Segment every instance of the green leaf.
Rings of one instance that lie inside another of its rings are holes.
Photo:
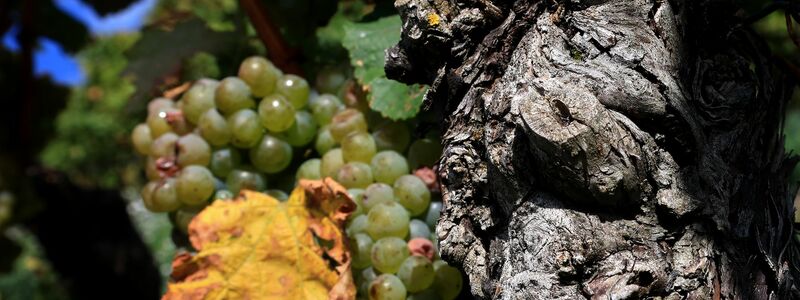
[[[416,116],[419,111],[427,87],[420,85],[408,85],[382,77],[372,80],[369,85],[370,87],[370,107],[374,110],[380,112],[383,116],[394,120],[407,119]]]
[[[401,23],[400,16],[395,15],[390,17],[381,18],[373,22],[365,23],[355,23],[345,26],[345,35],[342,42],[344,47],[349,51],[350,59],[352,65],[355,69],[355,76],[362,84],[371,82],[374,78],[385,77],[384,66],[385,50],[400,41]]]
[[[398,15],[384,17],[372,22],[362,23],[353,23],[345,26],[345,33],[342,44],[349,52],[351,64],[354,68],[354,74],[356,78],[369,92],[370,107],[385,117],[395,120],[413,118],[419,111],[426,87],[418,85],[409,86],[393,80],[387,79],[384,70],[385,50],[399,42],[402,23]]]

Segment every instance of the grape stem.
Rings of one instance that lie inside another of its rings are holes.
[[[259,0],[240,0],[240,6],[247,14],[259,37],[267,48],[267,56],[276,66],[286,73],[299,75],[303,75],[302,70],[296,60],[299,52],[295,49],[291,48],[282,36],[277,27],[271,19],[266,9]]]

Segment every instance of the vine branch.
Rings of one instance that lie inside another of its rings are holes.
[[[289,46],[272,20],[263,4],[258,0],[240,0],[240,6],[247,14],[259,37],[268,50],[267,56],[280,69],[287,73],[302,75],[302,70],[297,62],[298,51]]]

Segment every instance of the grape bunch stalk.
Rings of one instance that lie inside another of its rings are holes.
[[[395,122],[383,118],[358,103],[347,106],[334,93],[345,91],[347,77],[328,68],[321,70],[314,91],[305,79],[293,74],[284,74],[266,58],[255,56],[241,62],[238,74],[221,80],[199,79],[176,101],[166,98],[157,98],[149,102],[147,120],[133,129],[131,137],[135,150],[146,157],[145,171],[149,182],[140,190],[144,205],[149,211],[169,213],[174,226],[185,233],[192,218],[210,202],[230,200],[242,190],[260,191],[282,201],[288,198],[286,189],[269,186],[294,171],[293,183],[300,179],[333,178],[344,186],[357,204],[357,209],[349,218],[347,228],[360,299],[454,299],[462,288],[461,272],[438,259],[433,231],[442,206],[433,176],[416,176],[411,171],[428,173],[441,153],[441,144],[433,135],[412,140],[408,122]]]

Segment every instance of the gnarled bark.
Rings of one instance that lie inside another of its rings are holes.
[[[395,2],[403,20],[402,42],[387,51],[386,74],[401,81],[431,84],[425,99],[426,109],[442,111],[444,153],[439,164],[445,207],[437,229],[442,257],[462,267],[469,279],[471,292],[475,297],[511,299],[644,298],[675,299],[798,299],[798,248],[792,236],[792,206],[786,180],[795,160],[784,154],[781,127],[785,103],[793,85],[775,64],[760,39],[736,18],[732,0],[567,0],[527,1],[467,0],[399,0]]]

